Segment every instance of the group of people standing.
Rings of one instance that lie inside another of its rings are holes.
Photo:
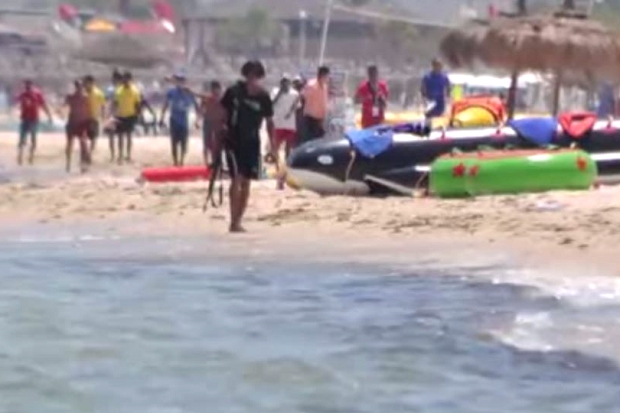
[[[102,129],[108,136],[111,160],[120,163],[131,162],[133,132],[143,109],[153,111],[133,81],[131,73],[127,72],[123,74],[115,71],[112,77],[112,83],[105,93],[97,86],[94,77],[90,75],[73,82],[73,92],[65,96],[64,103],[68,110],[65,132],[67,137],[65,154],[67,172],[71,170],[74,141],[78,140],[80,148],[80,168],[84,172],[92,162],[92,155],[96,147],[97,139]],[[28,163],[33,164],[37,145],[37,136],[40,124],[40,111],[43,110],[47,115],[50,123],[53,123],[52,115],[42,92],[34,86],[32,80],[25,80],[23,91],[16,97],[20,108],[20,122],[17,163],[22,166],[25,148],[30,140]]]
[[[75,140],[80,143],[80,164],[83,171],[90,164],[100,130],[108,136],[111,160],[120,163],[131,162],[134,130],[144,110],[150,111],[152,117],[156,118],[155,113],[133,80],[131,73],[114,71],[110,85],[103,92],[97,85],[93,76],[74,81],[74,91],[64,99],[68,110],[66,127],[67,143],[66,152],[67,170],[71,170],[71,156]],[[275,138],[275,151],[279,152],[282,147],[287,155],[296,145],[324,136],[329,107],[329,67],[323,66],[318,69],[316,78],[307,81],[299,76],[292,78],[286,74],[282,75],[278,86],[272,90],[270,96],[274,110]],[[205,162],[209,162],[222,116],[221,99],[223,95],[222,85],[216,81],[211,82],[207,90],[200,93],[189,90],[184,73],[177,73],[172,78],[173,85],[167,92],[159,123],[163,127],[167,126],[170,134],[172,159],[175,166],[183,165],[187,150],[190,131],[189,111],[195,108],[197,121],[202,118],[203,150]],[[51,122],[52,116],[42,92],[28,79],[18,99],[21,109],[21,116],[18,163],[22,164],[27,143],[30,138],[29,163],[33,162],[36,149],[39,124],[39,112],[44,110]],[[368,68],[368,80],[362,83],[356,92],[356,101],[362,105],[362,126],[368,127],[382,122],[388,96],[387,84],[379,80],[376,65]]]

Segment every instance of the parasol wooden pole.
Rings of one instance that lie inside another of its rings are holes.
[[[553,91],[552,112],[553,116],[557,116],[559,111],[560,101],[560,95],[562,80],[562,71],[558,70],[556,73],[554,86]]]
[[[510,120],[514,118],[516,102],[517,89],[518,85],[519,71],[515,68],[511,75],[511,83],[509,88],[507,100],[507,104],[508,120]]]

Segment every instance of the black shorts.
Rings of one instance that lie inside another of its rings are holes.
[[[87,135],[89,139],[94,140],[99,136],[99,132],[100,128],[99,121],[94,119],[89,120],[88,132],[87,130]]]
[[[225,153],[230,176],[233,177],[240,176],[246,179],[256,180],[259,179],[261,170],[260,147],[260,140],[256,139],[251,139],[241,142],[227,142]]]
[[[135,126],[137,122],[137,116],[130,117],[116,117],[116,132],[120,134],[130,134],[134,132]]]
[[[307,116],[304,116],[303,121],[303,131],[302,136],[303,142],[308,142],[320,138],[324,137],[325,133],[324,125],[324,121],[322,120]]]

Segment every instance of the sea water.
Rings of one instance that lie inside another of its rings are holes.
[[[617,349],[620,314],[614,281],[603,278],[593,284],[528,285],[526,269],[499,266],[413,265],[406,269],[380,265],[329,264],[217,256],[218,244],[206,239],[101,238],[65,232],[62,236],[37,232],[30,235],[5,237],[0,246],[0,412],[51,413],[219,412],[389,413],[408,412],[457,413],[551,413],[620,412],[620,372]]]

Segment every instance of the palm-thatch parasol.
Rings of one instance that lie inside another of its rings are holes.
[[[514,112],[514,94],[518,72],[526,70],[556,73],[556,88],[554,96],[553,111],[557,114],[559,99],[559,86],[564,76],[579,74],[599,79],[615,80],[620,78],[620,37],[618,33],[595,21],[587,19],[584,15],[564,11],[553,15],[510,17],[500,17],[487,21],[474,21],[467,27],[452,31],[442,41],[441,50],[449,62],[456,67],[470,65],[476,60],[490,67],[506,69],[512,72],[513,78],[509,102],[509,114]]]

